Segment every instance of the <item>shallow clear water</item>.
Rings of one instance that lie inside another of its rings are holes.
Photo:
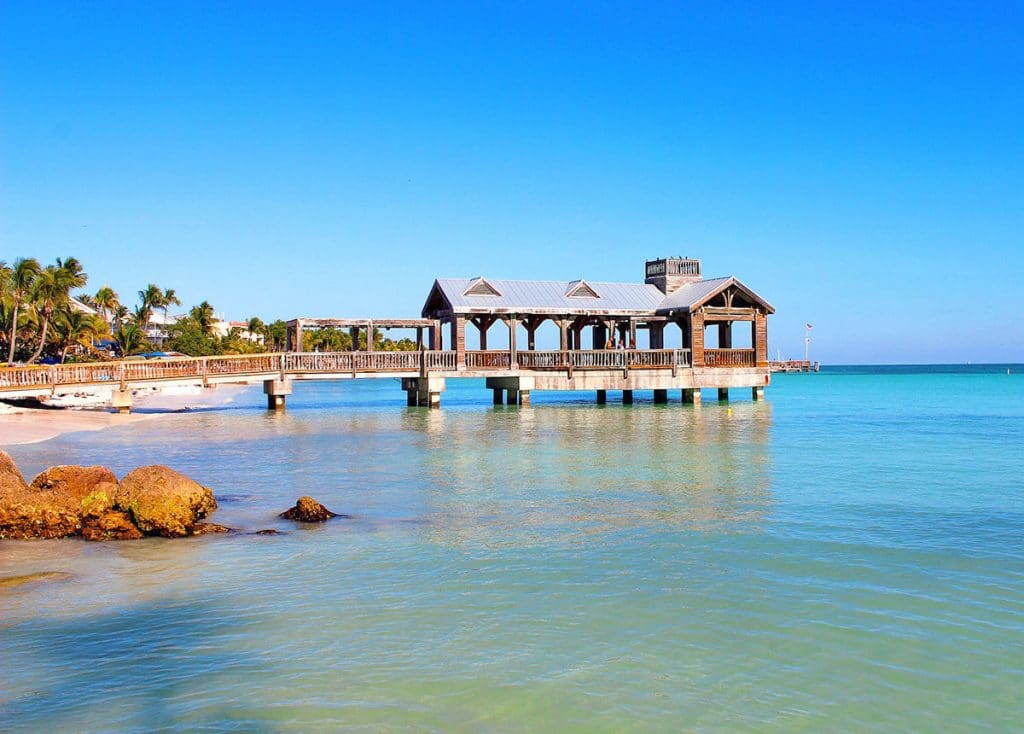
[[[247,392],[232,406],[9,449],[28,476],[53,463],[104,463],[120,474],[144,463],[166,463],[213,487],[222,506],[213,519],[245,532],[273,526],[288,533],[94,544],[75,541],[0,542],[0,576],[54,570],[73,573],[68,580],[0,590],[0,730],[221,730],[634,731],[1009,730],[1024,718],[1024,368],[862,368],[775,377],[765,402],[752,403],[742,390],[727,407],[707,392],[702,407],[648,404],[592,405],[593,396],[535,394],[532,409],[492,407],[482,384],[451,384],[441,412],[407,407],[395,381],[297,385],[286,415],[266,414],[258,390]],[[356,519],[298,528],[275,516],[305,493]]]

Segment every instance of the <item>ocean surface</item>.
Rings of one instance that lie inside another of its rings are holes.
[[[55,463],[104,464],[120,475],[141,464],[167,463],[213,488],[221,506],[212,519],[240,531],[229,536],[113,543],[0,541],[0,576],[59,570],[69,578],[0,590],[0,731],[417,731],[458,732],[1011,731],[1024,726],[1024,366],[830,368],[817,375],[776,375],[763,403],[736,389],[727,405],[705,390],[703,406],[654,405],[646,392],[631,406],[593,404],[594,395],[534,393],[532,408],[494,407],[482,383],[450,382],[440,411],[408,407],[395,380],[297,384],[285,414],[268,414],[258,387],[225,408],[170,415],[133,425],[8,448],[27,476]],[[276,517],[305,493],[354,518],[301,528]],[[285,531],[276,537],[249,534],[264,527]]]

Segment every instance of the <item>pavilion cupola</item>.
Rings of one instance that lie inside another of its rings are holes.
[[[681,257],[672,257],[646,261],[645,272],[645,283],[654,285],[667,295],[672,293],[681,287],[689,283],[701,280],[700,260]]]

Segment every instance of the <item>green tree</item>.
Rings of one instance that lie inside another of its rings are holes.
[[[160,306],[163,310],[165,322],[168,320],[168,311],[170,306],[175,305],[180,306],[182,302],[176,295],[176,291],[173,289],[166,289],[161,293]]]
[[[56,266],[48,266],[39,273],[33,282],[31,294],[33,306],[41,318],[39,345],[29,361],[33,362],[39,360],[46,345],[48,328],[56,312],[69,308],[71,289],[85,286],[88,276],[74,257],[64,260],[58,259]]]
[[[61,364],[66,361],[68,349],[77,345],[93,349],[96,337],[109,335],[109,328],[107,322],[97,314],[88,314],[75,310],[59,312],[54,321],[54,328],[58,337],[58,342],[61,348]]]
[[[199,304],[191,309],[188,317],[193,320],[204,334],[209,335],[213,334],[213,325],[216,319],[214,307],[208,302],[204,300]]]
[[[119,351],[122,356],[126,356],[138,353],[145,350],[148,346],[145,334],[138,324],[126,321],[120,324],[113,336]]]
[[[142,290],[138,291],[138,295],[140,302],[140,306],[135,310],[136,320],[142,329],[147,329],[154,310],[163,307],[163,301],[164,293],[156,284],[150,283]]]
[[[98,290],[93,299],[96,307],[105,320],[112,320],[120,305],[118,294],[108,285],[105,284]]]
[[[21,307],[31,296],[33,284],[41,269],[38,261],[34,258],[19,258],[7,271],[7,289],[11,303],[11,322],[8,339],[9,343],[8,362],[13,362],[16,345],[19,314]]]

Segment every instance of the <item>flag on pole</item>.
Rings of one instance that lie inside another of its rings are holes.
[[[811,324],[807,323],[806,322],[806,326],[807,330],[811,330],[813,328]]]

